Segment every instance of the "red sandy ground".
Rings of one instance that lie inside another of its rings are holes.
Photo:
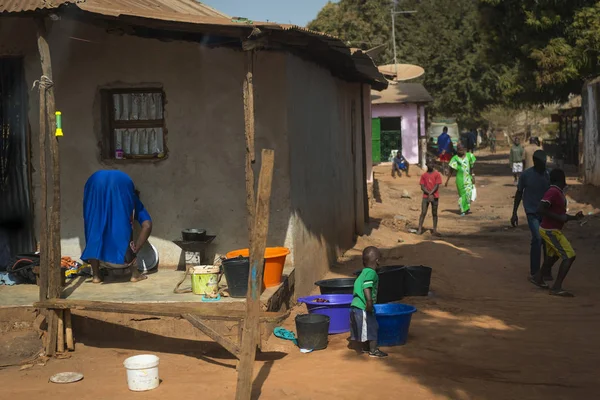
[[[376,201],[371,210],[372,221],[370,235],[360,238],[356,246],[332,268],[330,276],[348,276],[359,267],[358,255],[366,245],[385,247],[386,264],[421,264],[433,267],[432,296],[425,298],[407,298],[404,302],[416,305],[420,311],[414,315],[408,345],[389,349],[390,357],[384,360],[371,359],[348,350],[346,335],[331,336],[328,350],[305,354],[273,337],[256,365],[255,397],[263,399],[498,399],[597,399],[597,364],[600,354],[599,327],[600,271],[594,253],[598,250],[600,219],[593,215],[583,227],[571,222],[566,232],[579,255],[565,286],[577,295],[573,300],[553,297],[527,283],[529,232],[522,214],[520,228],[512,229],[508,224],[515,190],[503,155],[490,156],[480,155],[478,188],[479,196],[472,216],[461,218],[456,213],[456,192],[453,183],[441,192],[440,219],[441,240],[434,240],[428,233],[420,237],[409,233],[401,216],[406,217],[409,227],[415,227],[420,205],[417,170],[412,178],[392,179],[386,166],[377,169]],[[128,392],[122,362],[128,356],[152,351],[152,348],[132,350],[132,343],[124,340],[108,344],[103,348],[80,344],[69,360],[52,360],[44,367],[37,366],[24,371],[14,368],[0,371],[0,397],[8,399],[44,398],[48,399],[233,399],[236,380],[235,361],[213,343],[188,344],[186,351],[153,352],[161,357],[160,374],[163,382],[157,390],[145,393]],[[597,213],[600,205],[599,190],[580,187],[573,180],[571,210]],[[50,375],[64,371],[81,371],[86,377],[81,383],[60,386],[48,383]],[[412,193],[412,199],[400,198],[405,189]],[[293,328],[291,317],[284,325]]]

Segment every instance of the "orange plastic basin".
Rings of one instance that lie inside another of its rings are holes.
[[[290,249],[283,247],[273,247],[271,248],[266,248],[264,256],[265,262],[263,277],[263,282],[265,287],[271,287],[279,285],[281,282],[283,269],[287,255],[290,254]],[[233,258],[241,256],[244,257],[249,257],[249,249],[239,249],[227,253],[226,258]]]

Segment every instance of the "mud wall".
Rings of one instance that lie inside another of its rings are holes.
[[[62,245],[63,255],[78,258],[85,244],[82,214],[82,198],[85,181],[95,171],[101,169],[119,169],[129,174],[141,192],[142,200],[153,217],[154,230],[150,241],[158,248],[162,267],[174,267],[183,262],[182,251],[170,241],[180,237],[181,229],[192,227],[206,228],[209,233],[218,235],[212,250],[220,253],[247,246],[244,164],[245,147],[242,85],[245,74],[243,53],[227,49],[211,49],[187,42],[162,42],[157,40],[107,34],[103,30],[64,19],[53,24],[49,39],[52,57],[57,109],[62,111],[65,136],[61,140]],[[99,89],[108,87],[163,87],[166,99],[165,112],[168,154],[165,160],[154,162],[121,162],[100,160],[101,118]],[[257,56],[255,69],[256,141],[257,155],[263,147],[275,149],[276,157],[269,246],[286,245],[286,236],[289,219],[289,167],[285,112],[285,54],[262,52]],[[26,60],[26,79],[29,87],[41,76],[34,24],[25,19],[2,19],[3,39],[8,41],[2,48],[5,54],[23,55]],[[39,176],[38,155],[39,106],[37,90],[30,93],[29,103],[34,169],[33,182],[35,204],[39,204]],[[259,159],[255,166],[257,175],[260,167]],[[36,206],[36,216],[41,214]]]
[[[365,179],[362,172],[361,107],[360,84],[351,84],[332,78],[331,74],[326,70],[292,56],[287,57],[287,77],[288,95],[293,101],[288,101],[288,128],[290,144],[290,163],[292,223],[294,253],[293,259],[296,270],[296,294],[305,294],[313,290],[313,283],[323,275],[342,252],[352,247],[355,233],[361,233],[364,227],[363,186]]]
[[[583,153],[584,177],[585,183],[600,186],[600,136],[599,132],[600,124],[600,78],[584,84],[582,92],[583,124]]]

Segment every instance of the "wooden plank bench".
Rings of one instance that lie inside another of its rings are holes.
[[[137,303],[105,302],[84,300],[52,299],[34,303],[34,307],[41,309],[60,310],[73,310],[118,313],[181,318],[185,319],[210,338],[214,340],[239,359],[240,351],[240,343],[242,323],[245,317],[245,311],[230,310],[213,304],[203,303]],[[238,322],[239,331],[237,343],[219,333],[208,325],[207,321],[231,321]],[[278,324],[289,316],[289,311],[285,312],[260,312],[259,319],[261,324]]]

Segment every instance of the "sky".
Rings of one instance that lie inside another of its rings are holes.
[[[268,21],[282,23],[289,23],[301,26],[304,26],[316,17],[318,13],[329,0],[201,0],[201,2],[233,17],[243,17],[258,21]],[[333,0],[334,3],[339,0]]]

